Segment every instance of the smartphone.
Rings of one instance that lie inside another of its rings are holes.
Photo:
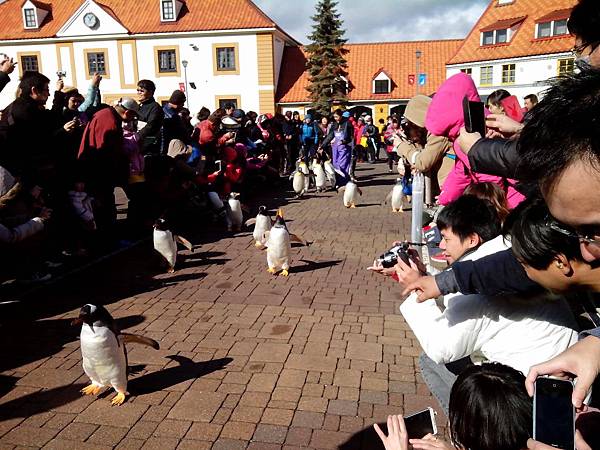
[[[533,435],[534,439],[552,447],[567,450],[575,450],[575,410],[572,404],[573,385],[572,381],[541,377],[536,380],[533,407]]]
[[[218,172],[222,171],[222,164],[221,160],[217,160],[216,162],[215,160],[215,171],[219,171]]]
[[[486,130],[484,108],[484,104],[480,102],[469,101],[468,97],[465,96],[463,100],[463,108],[465,127],[466,131],[470,133],[478,132],[482,137],[486,135]]]
[[[435,412],[430,406],[429,408],[409,416],[404,417],[404,419],[409,439],[421,439],[428,434],[437,435],[437,428],[435,418]]]

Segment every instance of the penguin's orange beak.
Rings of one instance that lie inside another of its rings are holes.
[[[280,207],[277,212],[277,216],[278,216],[282,218],[284,218],[284,214],[282,209]]]

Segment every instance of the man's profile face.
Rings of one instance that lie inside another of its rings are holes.
[[[49,85],[47,82],[41,90],[39,90],[36,87],[32,88],[31,97],[34,100],[41,105],[45,105],[49,97],[50,93],[49,89]]]
[[[471,243],[469,237],[462,242],[458,235],[453,232],[451,227],[440,230],[442,239],[439,245],[448,261],[451,264],[459,259],[470,249],[474,247]]]
[[[525,108],[529,111],[535,106],[530,99],[525,99],[524,105],[525,103]]]
[[[585,230],[600,230],[600,171],[584,161],[577,161],[567,167],[550,188],[542,192],[553,217],[562,222],[576,229],[581,234],[597,234],[593,232],[581,232]],[[600,245],[581,243],[581,250],[583,258],[589,262],[600,260]]]

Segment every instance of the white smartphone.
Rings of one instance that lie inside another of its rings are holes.
[[[222,171],[222,164],[221,160],[216,160],[215,163],[215,170],[218,172]]]
[[[430,406],[429,408],[411,415],[404,417],[404,419],[409,439],[421,439],[428,434],[437,435],[437,427],[435,417],[435,412]]]
[[[572,381],[543,377],[536,379],[533,406],[533,435],[534,439],[552,447],[567,450],[575,450],[575,410],[572,404],[572,397],[574,385]]]

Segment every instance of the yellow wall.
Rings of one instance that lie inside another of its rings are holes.
[[[379,126],[379,119],[383,119],[385,121],[386,119],[389,115],[389,105],[387,104],[377,104],[373,106],[374,121],[373,121],[376,126]]]
[[[259,95],[259,103],[260,109],[259,113],[275,113],[274,97],[275,95],[274,88],[275,83],[274,76],[273,33],[265,33],[263,34],[257,34],[257,49],[258,73]]]

